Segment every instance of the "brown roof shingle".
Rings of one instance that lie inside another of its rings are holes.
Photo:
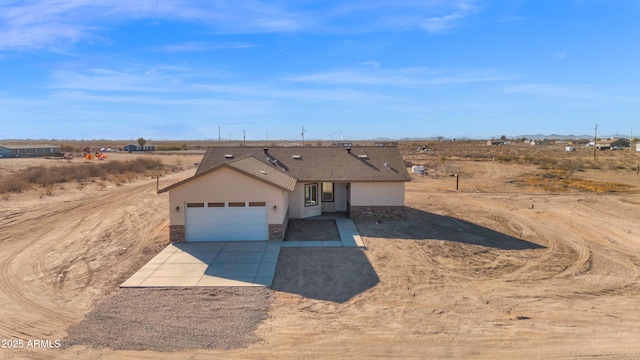
[[[297,182],[296,179],[279,170],[275,169],[252,157],[248,157],[227,163],[227,165],[244,173],[258,179],[280,187],[289,191],[293,191]]]
[[[262,147],[213,147],[208,149],[203,158],[195,176],[226,163],[230,165],[240,159],[252,158],[256,161],[247,162],[242,164],[256,166],[261,163],[271,169],[282,173],[301,181],[343,181],[347,182],[356,181],[410,181],[410,177],[406,169],[404,161],[397,147],[389,146],[370,146],[366,147],[352,147],[350,154],[345,147],[277,147],[269,148],[265,154]],[[233,155],[232,159],[225,156]]]

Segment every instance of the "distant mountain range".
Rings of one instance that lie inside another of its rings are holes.
[[[479,140],[500,139],[501,135],[496,135],[492,137],[467,137],[469,136],[454,138],[441,136],[421,137],[406,137],[399,139],[395,139],[383,137],[372,139],[374,141],[428,141],[451,140]],[[525,138],[526,139],[543,139],[566,140],[584,140],[593,139],[593,135],[572,135],[550,134],[525,134],[527,135],[506,136],[508,140],[519,139]],[[598,135],[598,138],[627,138],[623,135]]]

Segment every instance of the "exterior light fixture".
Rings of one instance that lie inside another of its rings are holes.
[[[175,208],[176,212],[180,212],[180,207],[178,206],[176,206],[176,210]]]

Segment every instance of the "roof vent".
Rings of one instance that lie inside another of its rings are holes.
[[[267,154],[269,149],[265,147],[266,148],[263,148],[264,155],[265,154]]]
[[[347,147],[346,150],[348,154],[351,154],[351,147]]]
[[[234,155],[232,154],[226,154],[223,156],[227,159],[233,159],[234,157]]]
[[[298,159],[296,160],[302,159],[302,156],[300,155],[292,155],[293,160],[294,159]]]

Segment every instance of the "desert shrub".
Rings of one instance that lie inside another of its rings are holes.
[[[111,175],[115,175],[131,173],[136,174],[143,174],[150,170],[156,170],[165,168],[162,161],[155,158],[146,158],[142,157],[122,162],[120,161],[112,161],[96,164],[80,164],[72,166],[54,167],[31,167],[5,177],[0,180],[0,193],[17,192],[21,192],[30,186],[37,185],[44,187],[49,187],[55,184],[73,181],[84,182],[93,179],[100,179],[105,182]]]
[[[0,193],[8,193],[10,192],[19,193],[25,190],[27,184],[23,181],[18,178],[14,177],[5,177],[0,183]]]
[[[188,144],[184,143],[183,144],[177,145],[160,145],[156,147],[156,150],[161,151],[171,151],[188,150]]]
[[[500,154],[495,157],[497,161],[506,162],[514,162],[520,160],[518,156],[510,154]]]

